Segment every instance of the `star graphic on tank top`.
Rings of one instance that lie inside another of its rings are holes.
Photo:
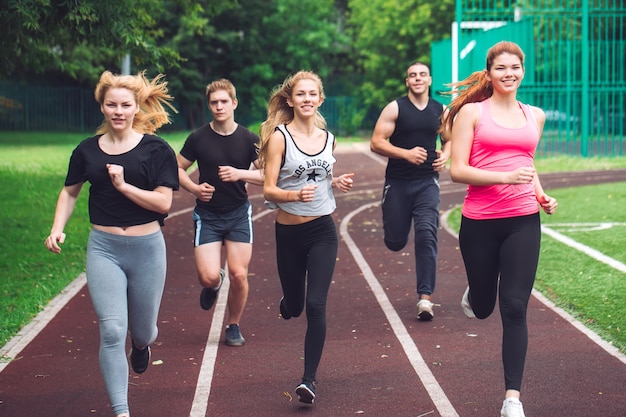
[[[308,174],[307,178],[307,182],[312,181],[317,183],[316,178],[318,174],[317,175],[316,170],[313,170],[312,172]]]

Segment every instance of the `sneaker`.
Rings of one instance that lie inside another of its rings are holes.
[[[420,299],[416,305],[418,311],[417,316],[419,320],[425,321],[432,320],[434,316],[433,310],[432,308],[434,304],[429,300],[425,299]]]
[[[201,308],[205,310],[209,310],[214,304],[217,298],[218,292],[222,285],[225,275],[225,271],[221,268],[219,274],[220,278],[220,282],[217,288],[203,288],[201,292],[200,298],[200,302]]]
[[[503,401],[503,405],[501,411],[501,417],[525,417],[522,404],[518,399],[513,397],[509,397]]]
[[[132,346],[130,356],[130,360],[131,366],[134,372],[138,374],[145,372],[148,366],[150,360],[151,352],[149,345],[142,349],[137,348],[131,338],[131,344]]]
[[[315,392],[314,381],[307,380],[303,380],[300,385],[297,386],[295,391],[297,395],[299,401],[304,403],[311,404],[314,402],[315,396]]]
[[[462,298],[461,302],[461,306],[465,315],[469,318],[472,319],[476,317],[471,306],[469,299],[469,286],[468,286],[465,291]]]
[[[238,324],[231,324],[226,327],[225,336],[225,341],[227,345],[232,346],[241,346],[246,342],[242,335]]]
[[[283,319],[286,320],[288,320],[293,317],[287,309],[284,301],[284,297],[282,297],[279,304],[280,313]]]

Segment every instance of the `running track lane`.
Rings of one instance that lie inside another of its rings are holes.
[[[130,403],[133,416],[147,417],[166,416],[338,416],[498,416],[503,387],[500,354],[500,323],[497,312],[486,321],[466,320],[458,304],[466,282],[456,239],[441,229],[435,320],[426,323],[415,321],[415,285],[412,243],[396,254],[383,247],[379,202],[385,162],[366,151],[351,149],[340,153],[336,173],[356,172],[354,191],[337,195],[338,209],[334,216],[341,238],[336,271],[329,297],[326,347],[318,373],[318,398],[313,408],[299,403],[291,396],[302,372],[302,353],[305,317],[285,321],[279,318],[277,304],[281,294],[275,266],[273,213],[264,211],[259,187],[249,187],[255,210],[255,243],[250,271],[250,296],[241,326],[248,343],[241,349],[223,345],[223,323],[226,291],[222,292],[214,309],[207,313],[198,307],[198,287],[192,253],[191,198],[184,192],[176,193],[174,211],[164,230],[168,246],[168,277],[160,317],[160,335],[153,348],[153,366],[139,377],[131,372]],[[111,416],[97,360],[97,326],[86,289],[79,286],[75,296],[60,306],[58,314],[16,356],[0,373],[0,416]],[[522,397],[527,417],[592,416],[623,416],[625,409],[626,366],[623,356],[612,356],[536,298],[531,299],[529,313],[530,342]],[[626,171],[599,172],[541,176],[546,188],[626,180]],[[463,201],[464,187],[450,183],[446,174],[442,175],[442,211]]]

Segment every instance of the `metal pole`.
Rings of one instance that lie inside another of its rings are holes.
[[[460,29],[460,25],[462,21],[462,0],[456,0],[455,5],[455,15],[456,17],[454,22],[452,22],[451,32],[452,50],[452,82],[454,83],[459,81],[459,53],[460,35],[461,37]]]
[[[130,54],[126,54],[122,59],[121,64],[121,74],[124,75],[129,75],[131,70],[131,67]]]

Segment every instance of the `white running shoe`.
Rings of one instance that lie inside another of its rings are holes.
[[[425,299],[420,299],[416,306],[418,311],[417,316],[419,320],[425,321],[432,320],[434,316],[433,310],[432,308],[434,304],[429,300]]]
[[[501,411],[501,417],[525,417],[522,404],[518,399],[513,397],[509,397],[503,401],[503,405]]]
[[[467,317],[471,319],[476,317],[472,309],[471,305],[469,301],[469,286],[468,286],[465,291],[462,298],[461,303],[462,308],[464,313]]]

